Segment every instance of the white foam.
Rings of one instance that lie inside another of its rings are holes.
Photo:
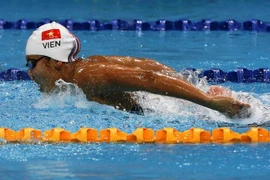
[[[250,118],[233,120],[226,117],[218,112],[185,100],[164,96],[149,93],[145,92],[137,92],[133,94],[137,100],[144,110],[146,115],[151,116],[174,116],[184,120],[190,119],[194,119],[205,120],[215,122],[238,122],[246,124],[250,124],[254,123],[259,124],[270,122],[270,93],[260,94],[244,92],[233,92],[232,96],[240,101],[251,104],[251,112],[252,114]],[[57,88],[50,94],[41,94],[40,100],[36,103],[34,105],[35,108],[63,108],[68,107],[83,108],[87,108],[91,106],[93,102],[89,102],[86,97],[82,90],[72,83],[68,83],[62,80],[58,80],[56,83]],[[204,79],[199,80],[192,78],[188,80],[194,83],[197,87],[204,91],[205,91],[210,87]]]
[[[181,116],[181,118],[188,118],[188,116],[195,117],[195,119],[205,120],[209,121],[218,122],[236,123],[247,124],[261,124],[265,123],[270,122],[270,93],[263,94],[259,94],[247,92],[236,92],[232,91],[232,96],[243,103],[247,103],[251,105],[251,117],[242,119],[231,119],[218,112],[184,100],[163,96],[151,94],[144,92],[140,92],[136,93],[137,100],[138,100],[143,108],[149,110],[145,112],[150,115],[160,115],[164,116],[171,115]],[[199,71],[189,71],[185,70],[172,76],[183,79],[191,83],[204,92],[208,90],[210,86],[205,78],[198,78]]]
[[[253,124],[251,123],[261,124],[270,121],[270,106],[269,108],[270,100],[270,94],[265,94],[261,95],[255,94],[254,95],[244,92],[233,92],[235,98],[243,102],[249,103],[251,106],[251,117],[243,119],[231,119],[218,112],[199,105],[195,104],[191,102],[179,99],[163,96],[148,93],[144,92],[137,92],[136,95],[137,99],[145,111],[146,115],[170,116],[175,115],[185,119],[191,116],[197,119],[210,121],[217,122],[226,122],[230,123],[232,122],[244,124]],[[253,96],[259,96],[256,98]]]
[[[77,108],[85,108],[89,107],[89,103],[86,98],[85,94],[82,91],[78,86],[71,83],[68,83],[60,79],[61,80],[56,81],[56,86],[55,90],[51,93],[50,94],[42,93],[39,101],[33,105],[36,108],[58,108],[71,107],[73,106]]]
[[[233,97],[243,102],[245,102],[251,105],[251,112],[252,114],[250,118],[244,120],[244,122],[249,123],[256,123],[261,124],[270,121],[270,95],[268,94],[260,94],[244,92],[233,92]]]

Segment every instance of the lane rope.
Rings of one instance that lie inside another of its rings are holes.
[[[64,26],[70,30],[88,30],[92,31],[109,30],[123,30],[146,31],[165,31],[169,30],[188,31],[237,31],[241,30],[246,31],[261,31],[270,32],[270,23],[266,22],[256,19],[247,20],[242,22],[232,19],[222,20],[224,21],[219,21],[208,19],[203,19],[199,21],[192,21],[188,19],[171,20],[161,19],[151,22],[143,21],[145,20],[135,19],[130,21],[119,19],[115,19],[107,22],[94,19],[90,19],[86,21],[76,21],[72,19],[68,19],[60,21],[56,21]],[[49,19],[45,19],[40,21],[33,21],[25,19],[21,19],[16,21],[8,21],[0,18],[0,29],[35,29],[43,24],[52,22],[53,20]]]
[[[0,138],[2,138],[2,143],[72,143],[80,142],[83,143],[120,143],[157,143],[172,144],[195,143],[266,143],[270,142],[269,132],[267,129],[259,127],[252,127],[244,133],[233,132],[230,128],[226,127],[217,128],[210,131],[199,128],[191,128],[182,132],[170,127],[154,131],[152,128],[138,128],[130,134],[113,127],[99,130],[92,128],[80,128],[78,131],[73,133],[62,128],[55,128],[47,130],[43,132],[41,130],[32,128],[24,128],[18,131],[2,127],[0,129]]]
[[[252,70],[245,68],[238,68],[232,71],[226,72],[218,68],[212,68],[207,70],[203,70],[199,72],[198,77],[201,78],[205,77],[206,78],[208,82],[215,83],[233,82],[238,83],[250,83],[254,82],[265,83],[269,83],[270,81],[270,73],[269,68],[260,68],[253,70]],[[10,68],[10,69],[0,72],[0,81],[6,81],[25,80],[31,80],[26,71],[21,70],[16,68]],[[193,68],[187,68],[182,71],[185,71],[185,74],[190,75],[186,73],[194,74],[197,70]]]

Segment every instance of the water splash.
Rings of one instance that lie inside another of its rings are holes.
[[[251,117],[242,119],[231,119],[216,111],[195,104],[191,102],[179,99],[163,96],[151,94],[144,92],[139,92],[135,94],[137,99],[145,110],[146,114],[151,116],[155,115],[160,116],[178,116],[185,120],[188,119],[192,119],[191,117],[209,122],[222,124],[223,123],[235,125],[261,125],[265,125],[270,124],[270,93],[262,94],[257,94],[252,92],[253,88],[246,92],[239,91],[239,92],[232,91],[232,97],[244,103],[247,103],[251,105]],[[192,84],[204,92],[208,91],[211,85],[207,81],[205,78],[199,78],[200,71],[194,71],[184,70],[179,73],[175,74],[172,76],[180,78]]]
[[[70,83],[64,81],[60,79],[61,80],[56,81],[56,87],[53,91],[53,92],[49,94],[43,93],[41,95],[40,100],[36,103],[34,105],[35,108],[61,108],[70,107],[81,108],[85,108],[89,107],[89,100],[88,102],[85,95],[82,91],[77,85]]]
[[[178,119],[182,122],[193,120],[201,120],[213,123],[243,124],[248,125],[253,124],[257,125],[266,124],[270,124],[270,93],[263,94],[259,94],[247,92],[236,92],[232,91],[232,96],[242,102],[249,103],[251,106],[252,117],[244,119],[230,119],[218,112],[185,100],[169,97],[143,92],[137,92],[133,95],[144,110],[145,115],[155,117],[159,117],[162,119]],[[56,83],[56,89],[50,94],[41,94],[40,100],[34,104],[34,107],[40,109],[59,109],[68,107],[69,108],[93,108],[95,105],[87,100],[85,95],[79,87],[71,83],[68,83],[62,80],[58,80]],[[199,72],[188,73],[186,70],[185,72],[181,72],[174,75],[187,81],[193,84],[200,89],[205,92],[209,89],[210,86],[205,78],[198,78]]]
[[[242,123],[253,124],[251,123],[258,124],[262,124],[269,123],[270,121],[270,97],[268,93],[266,94],[260,94],[245,92],[233,92],[233,97],[243,102],[245,102],[251,105],[251,112],[252,114],[250,118],[242,120]]]

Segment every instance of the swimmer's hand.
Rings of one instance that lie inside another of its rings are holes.
[[[228,117],[233,119],[242,118],[248,118],[251,116],[251,112],[250,110],[251,106],[249,104],[241,103],[241,102],[230,97],[218,96],[212,98],[211,107],[216,110],[220,112]]]

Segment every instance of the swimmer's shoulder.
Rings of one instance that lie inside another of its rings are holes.
[[[135,58],[134,57],[126,56],[121,56],[105,55],[107,56],[99,55],[93,55],[91,56],[90,56],[84,59],[84,60],[92,62],[101,63],[117,64],[122,65],[129,65],[133,62]]]
[[[108,60],[109,59],[105,56],[99,55],[93,55],[88,57],[82,60],[85,60],[83,61],[97,62],[107,62]]]

